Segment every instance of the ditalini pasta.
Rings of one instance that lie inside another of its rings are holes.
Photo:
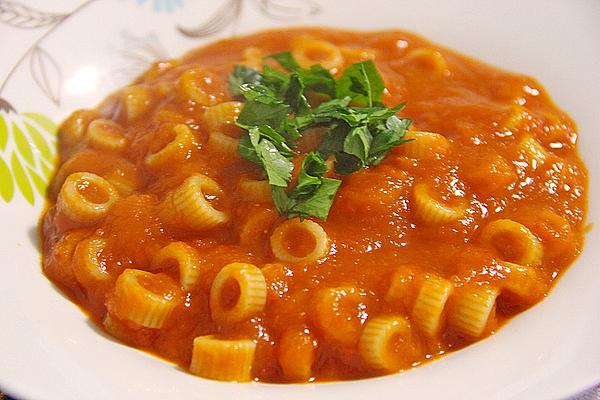
[[[173,310],[178,300],[178,290],[176,285],[168,275],[155,274],[135,269],[126,269],[119,276],[115,284],[114,291],[109,294],[107,302],[109,313],[113,314],[118,318],[149,328],[161,328]]]
[[[251,380],[251,371],[255,355],[256,345],[252,340],[245,339],[239,340],[222,340],[209,335],[196,337],[193,342],[192,361],[191,360],[190,371],[194,374],[203,377],[216,380],[245,382]]]
[[[537,80],[499,70],[403,31],[355,32],[318,28],[293,28],[229,38],[192,51],[181,58],[156,62],[130,85],[109,96],[97,108],[77,110],[58,128],[59,162],[48,191],[48,205],[40,225],[44,273],[75,300],[102,329],[127,344],[152,352],[203,379],[289,383],[358,379],[411,369],[491,335],[516,315],[542,300],[581,251],[586,227],[587,172],[577,153],[578,130],[570,117],[555,106]]]
[[[227,213],[216,208],[210,200],[216,196],[222,195],[222,190],[216,182],[207,176],[200,174],[195,174],[188,178],[178,187],[167,195],[161,205],[159,214],[163,220],[167,223],[181,228],[200,231],[209,229],[227,222],[229,218]]]
[[[118,198],[118,193],[112,184],[100,176],[90,173],[81,172],[69,175],[63,184],[57,199],[57,207],[68,217],[74,221],[81,224],[92,224],[103,218],[109,211]]]
[[[227,265],[220,270],[213,282],[210,291],[210,306],[212,319],[221,324],[230,324],[248,319],[248,318],[261,312],[265,305],[267,292],[265,279],[260,269],[251,264],[239,263],[233,263]]]
[[[309,220],[301,221],[297,219],[293,219],[284,222],[275,228],[270,239],[271,249],[275,257],[283,261],[294,263],[311,263],[325,256],[329,249],[329,239],[327,234],[321,226],[315,222]],[[302,240],[297,240],[299,236]]]
[[[182,287],[189,291],[197,282],[201,272],[201,263],[200,258],[196,250],[192,247],[183,242],[173,242],[161,249],[155,256],[152,261],[153,269],[160,269],[174,263],[179,271],[179,280]]]

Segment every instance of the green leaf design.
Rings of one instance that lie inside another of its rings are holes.
[[[52,165],[53,164],[47,163],[43,160],[40,160],[40,163],[41,171],[48,181],[50,180],[54,173],[54,169]]]
[[[21,113],[21,115],[28,118],[32,120],[40,126],[47,132],[55,136],[57,134],[58,126],[48,117],[42,114],[31,112]]]
[[[27,129],[35,147],[40,153],[43,159],[48,160],[46,161],[52,162],[54,158],[54,155],[50,147],[46,141],[41,133],[32,125],[26,122],[25,121],[25,125]]]
[[[0,195],[7,203],[11,201],[13,197],[14,193],[14,186],[13,179],[8,166],[0,155]]]
[[[34,205],[34,193],[31,184],[27,175],[16,153],[14,151],[11,158],[11,166],[14,177],[17,185],[21,193],[28,202],[32,205]]]
[[[4,150],[8,141],[8,127],[5,120],[3,115],[0,114],[0,150]]]
[[[18,152],[29,165],[34,166],[35,162],[33,152],[30,144],[27,139],[25,135],[14,121],[12,125],[12,130],[13,136]]]
[[[43,197],[45,196],[47,186],[47,182],[35,172],[32,168],[28,168],[28,171],[32,181],[39,194]]]

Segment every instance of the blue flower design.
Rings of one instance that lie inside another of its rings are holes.
[[[183,7],[185,0],[136,0],[137,5],[142,5],[146,3],[152,4],[153,10],[156,12],[163,12],[172,13],[175,9]]]

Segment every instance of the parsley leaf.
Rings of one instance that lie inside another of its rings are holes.
[[[276,61],[286,72],[265,64],[261,72],[245,66],[236,66],[229,77],[230,89],[233,96],[242,95],[247,101],[236,122],[246,132],[239,141],[239,152],[242,157],[262,167],[271,186],[273,202],[280,214],[303,219],[308,217],[327,218],[341,180],[323,177],[327,170],[324,158],[334,155],[335,159],[335,171],[341,175],[348,175],[370,165],[376,165],[386,156],[391,148],[407,141],[403,137],[412,120],[400,118],[396,115],[405,105],[388,108],[381,103],[384,89],[384,82],[372,61],[357,63],[346,68],[338,80],[320,64],[303,69],[288,51],[264,57]],[[323,126],[328,128],[316,152],[307,153],[299,168],[296,183],[291,185],[294,168],[293,158],[297,155],[293,150],[303,130],[315,126]],[[312,108],[307,99],[308,92],[315,93],[324,101]]]
[[[384,83],[376,68],[375,63],[371,60],[366,61],[354,64],[345,69],[344,73],[337,82],[336,89],[336,97],[341,98],[347,96],[351,97],[353,103],[364,105],[371,107],[376,102],[380,102],[384,91]]]
[[[272,59],[276,61],[283,67],[289,71],[295,72],[301,69],[300,65],[297,62],[289,51],[285,51],[287,52],[282,52],[269,55],[264,58],[268,59]]]
[[[246,83],[250,83],[257,84],[261,82],[262,76],[260,72],[250,67],[241,65],[236,65],[233,70],[228,79],[229,83],[229,87],[230,91],[233,96],[237,96],[242,94],[240,87]]]
[[[251,127],[248,131],[247,136],[240,140],[239,148],[241,156],[253,162],[260,164],[265,169],[270,185],[281,187],[286,187],[290,181],[294,165],[288,158],[293,153],[285,143],[282,137],[271,128],[267,126],[262,126],[258,127]]]
[[[287,214],[289,218],[298,216],[302,219],[311,216],[323,219],[326,219],[338,189],[341,183],[339,179],[323,178],[322,175],[327,171],[327,167],[322,157],[318,153],[310,152],[305,158],[302,163],[296,186],[287,195],[284,188],[276,187],[271,188],[275,205],[279,212],[283,214]]]

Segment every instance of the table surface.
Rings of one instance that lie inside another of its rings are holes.
[[[2,40],[0,43],[0,60],[18,60],[26,53],[30,46],[52,27],[52,25],[47,25],[39,28],[29,29],[21,29],[0,17],[0,38],[5,38],[9,37],[12,39],[18,37],[18,40]],[[6,4],[24,6],[32,9],[49,12],[56,14],[68,14],[82,3],[84,0],[62,0],[59,2],[44,0],[0,0],[0,11],[2,8],[2,3]],[[578,396],[574,397],[569,400],[600,400],[600,385]],[[7,61],[0,64],[0,83],[4,81],[15,64]],[[3,395],[0,391],[0,400],[17,400],[5,395]]]

